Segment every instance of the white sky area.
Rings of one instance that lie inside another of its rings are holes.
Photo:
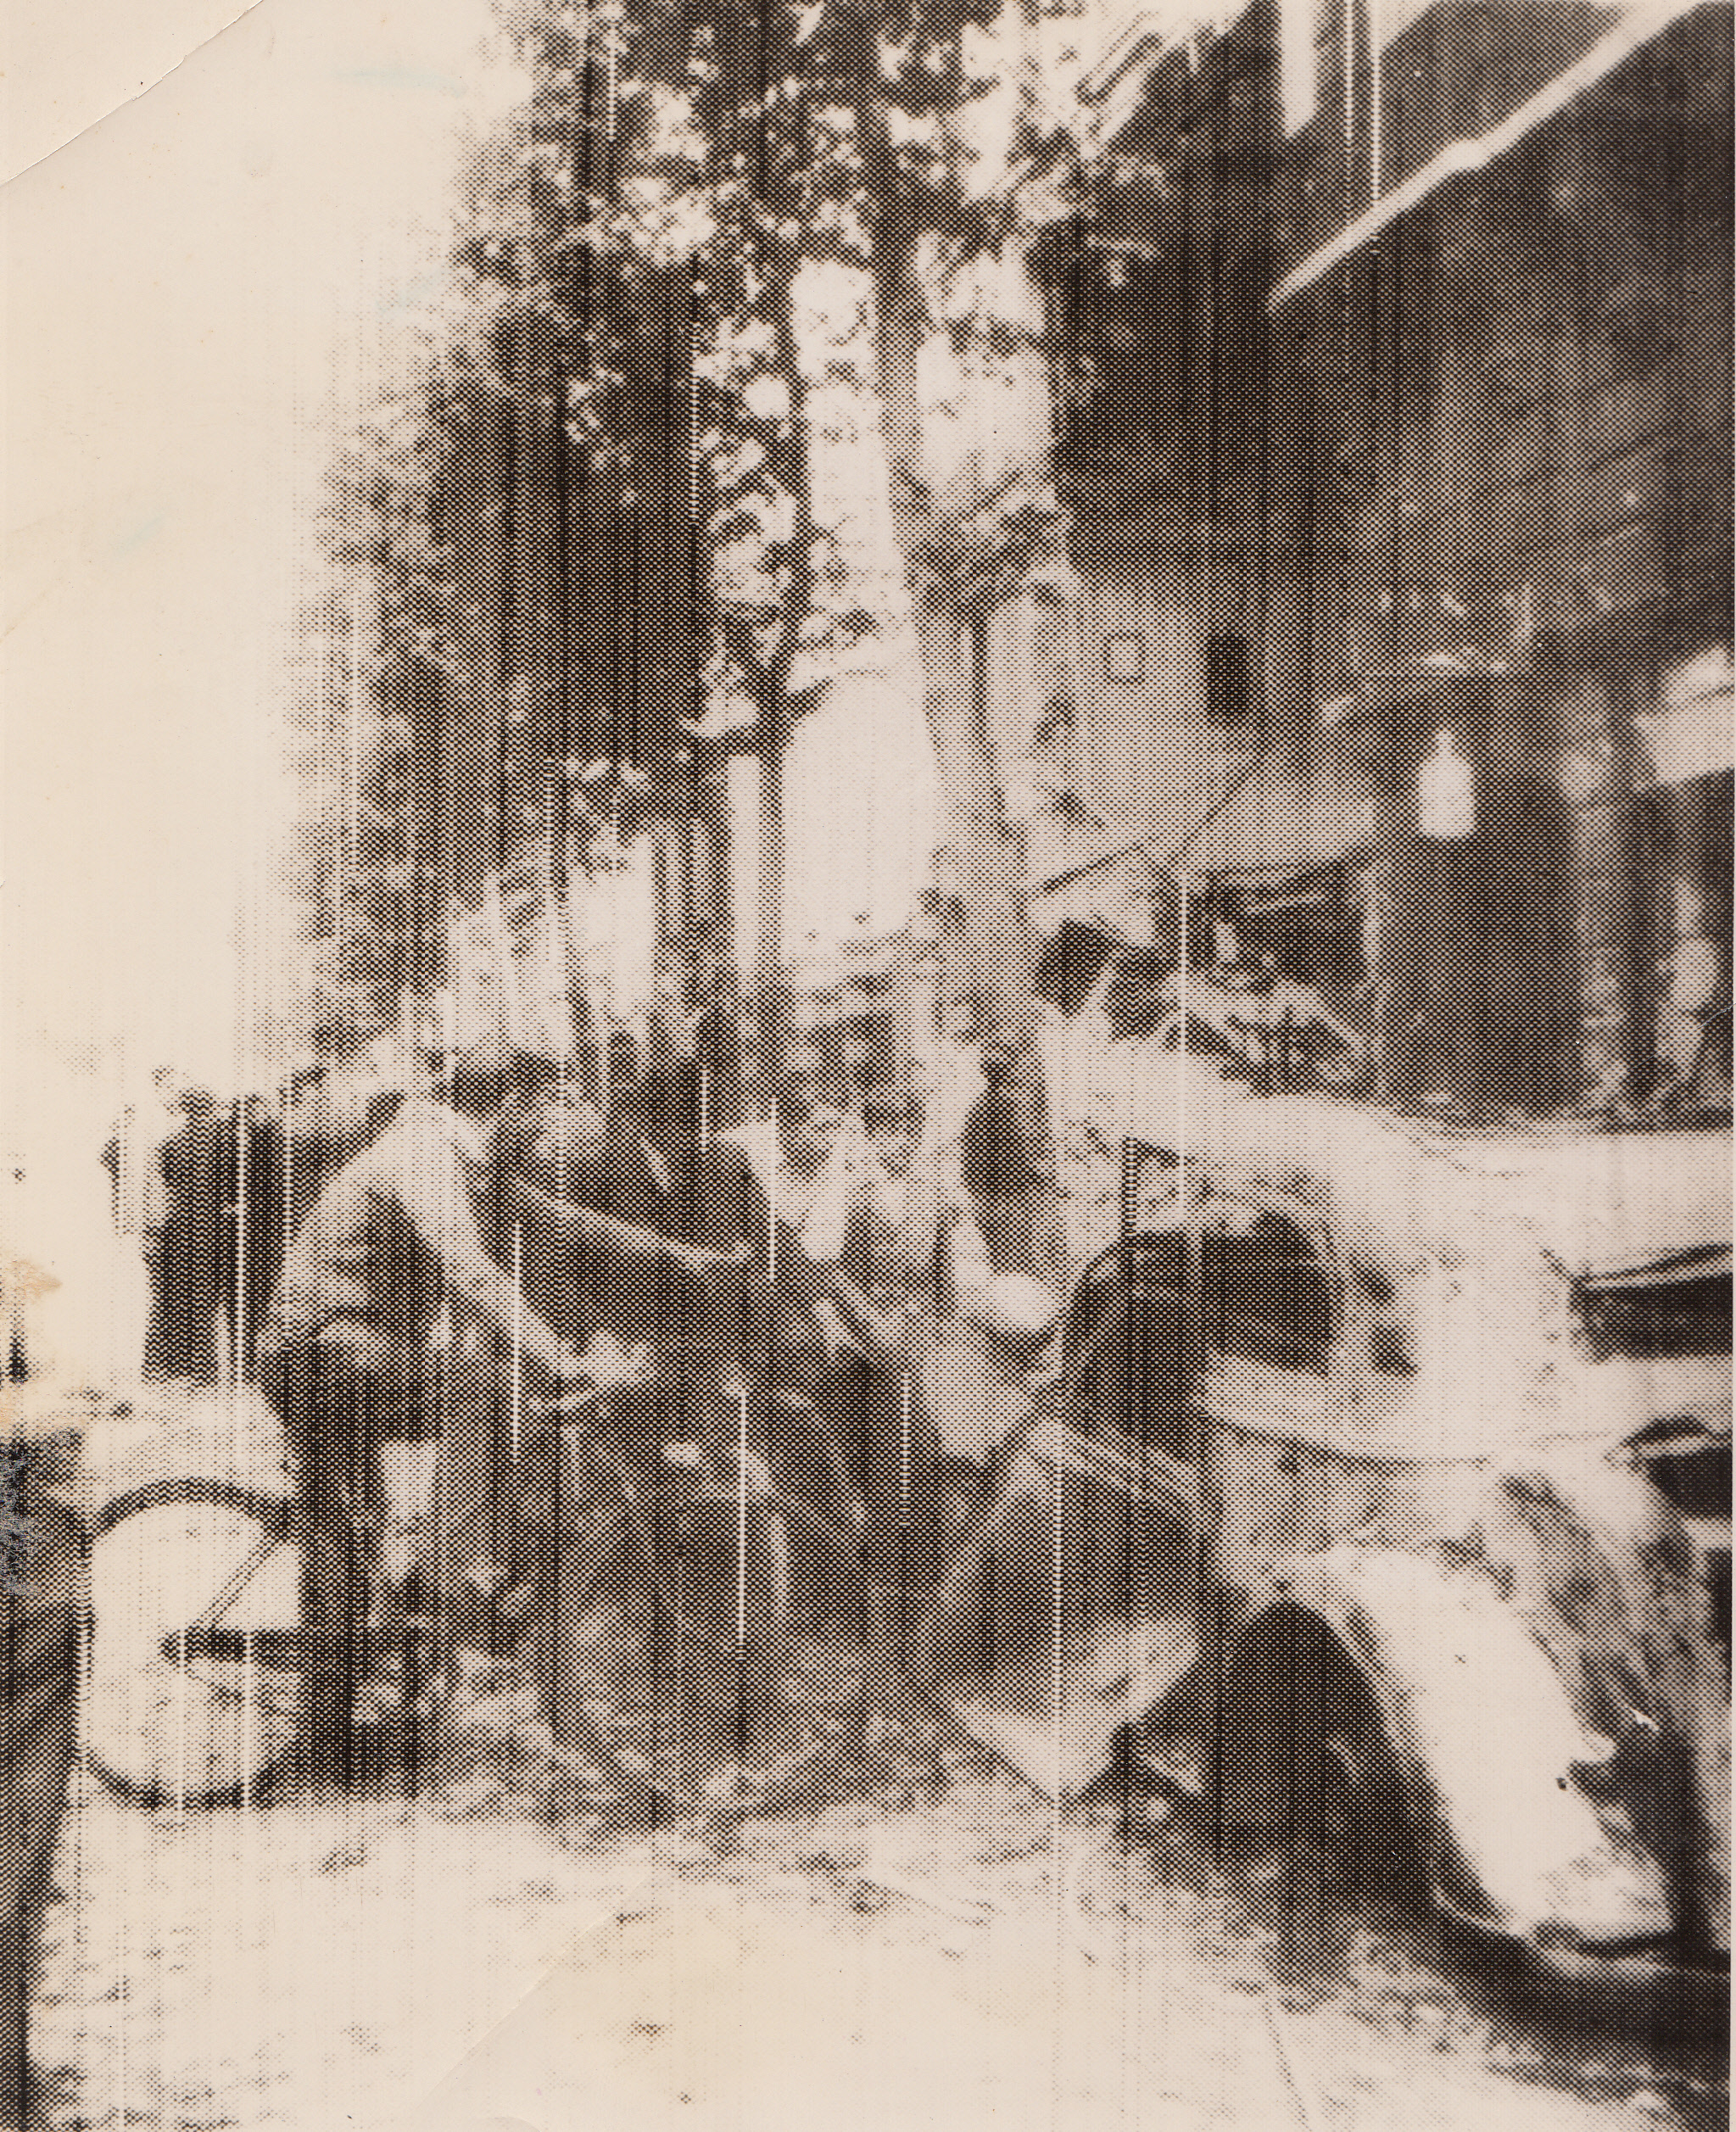
[[[354,410],[392,360],[394,335],[418,301],[449,195],[457,119],[473,102],[485,0],[437,0],[362,11],[331,0],[274,0],[201,44],[165,76],[6,187],[8,311],[4,686],[5,1025],[10,1038],[44,1038],[61,1057],[120,1046],[232,1084],[236,917],[285,806],[272,722],[282,633],[293,610],[303,504],[334,441],[326,405]],[[112,42],[131,20],[109,8],[73,8],[55,18],[55,32]],[[70,46],[44,54],[44,78],[65,89]],[[160,58],[160,18],[145,56]]]
[[[0,1257],[18,1251],[61,1275],[66,1291],[49,1309],[63,1369],[102,1369],[91,1283],[116,1279],[100,1147],[160,1061],[229,1090],[270,1078],[276,1064],[247,1055],[248,945],[274,925],[270,862],[294,796],[281,771],[282,650],[300,581],[309,494],[332,452],[338,416],[361,411],[400,374],[405,330],[439,286],[461,133],[522,86],[480,66],[488,0],[406,0],[358,9],[343,0],[274,0],[242,14],[211,0],[12,8],[3,97],[6,381],[0,757]],[[934,836],[930,764],[907,668],[895,653],[886,677],[854,683],[800,740],[790,766],[790,945],[901,924]],[[107,1296],[122,1348],[139,1299]]]
[[[486,0],[421,0],[357,9],[343,0],[273,0],[213,36],[228,8],[81,3],[9,14],[6,90],[12,177],[3,195],[7,323],[3,587],[6,636],[0,702],[0,1255],[20,1251],[62,1277],[56,1363],[102,1366],[102,1313],[126,1318],[137,1298],[92,1293],[107,1225],[107,1180],[97,1159],[121,1103],[159,1059],[229,1087],[247,1081],[239,947],[290,797],[277,772],[275,683],[307,491],[331,451],[330,405],[358,408],[391,368],[401,324],[422,298],[448,208],[458,120],[474,107]]]

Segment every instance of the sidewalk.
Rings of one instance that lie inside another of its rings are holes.
[[[1638,2123],[1712,2125],[1718,2110],[1634,2116],[1628,2098],[1671,2084],[1641,2056],[1592,2068],[1494,2033],[1441,1979],[1408,1969],[1376,1935],[1362,1934],[1342,1990],[1323,2004],[1286,2005],[1249,1934],[1227,1917],[1220,1898],[1097,1827],[1061,1829],[1059,1889],[1050,1813],[1013,1779],[957,1767],[943,1797],[862,1800],[811,1821],[751,1825],[734,1850],[674,1831],[650,1836],[541,1818],[524,1772],[508,1755],[417,1803],[351,1800],[176,1820],[134,1813],[92,1790],[78,1793],[63,1846],[36,2037],[43,2084],[31,2132],[282,2128],[283,2132],[650,2132],[674,2124],[712,2132],[1626,2132]]]

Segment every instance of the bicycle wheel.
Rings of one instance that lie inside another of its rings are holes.
[[[551,1714],[557,1744],[611,1778],[639,1803],[675,1816],[781,1801],[835,1744],[841,1725],[835,1663],[823,1691],[803,1675],[804,1643],[790,1618],[790,1521],[784,1507],[756,1501],[745,1518],[730,1500],[675,1499],[639,1487],[608,1459],[585,1459],[583,1483],[569,1471],[569,1499],[579,1503],[563,1534],[555,1604]]]
[[[186,1479],[149,1484],[110,1501],[95,1517],[90,1537],[90,1608],[83,1714],[86,1761],[103,1783],[142,1806],[189,1808],[250,1804],[260,1798],[294,1759],[304,1716],[302,1609],[306,1576],[304,1536],[295,1507],[287,1500],[218,1480]]]

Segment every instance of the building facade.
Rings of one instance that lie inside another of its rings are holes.
[[[1269,939],[1355,999],[1378,1058],[1378,1099],[1395,1108],[1476,1114],[1696,1111],[1728,1104],[1731,746],[1731,25],[1728,5],[1459,4],[1268,8],[1262,0],[1225,31],[1130,40],[1097,91],[1116,124],[1093,179],[1096,212],[1054,233],[1052,252],[1063,479],[1075,516],[1085,663],[1131,672],[1144,642],[1169,643],[1164,712],[1129,716],[1107,787],[1125,792],[1164,756],[1164,721],[1193,733],[1195,776],[1177,787],[1197,830],[1160,854],[1148,821],[1131,828],[1192,890],[1214,883],[1255,931],[1286,880],[1315,882],[1306,946]],[[1131,600],[1136,628],[1102,619]]]
[[[1365,873],[1384,1096],[1407,1107],[1435,1093],[1524,1111],[1640,1103],[1691,1065],[1669,1020],[1677,963],[1700,962],[1708,1013],[1728,997],[1731,563],[1730,8],[1426,8],[1386,40],[1353,15],[1332,14],[1318,46],[1316,109],[1285,147],[1287,207],[1270,306],[1281,513],[1309,570],[1306,670],[1321,774],[1368,781],[1378,827]],[[1429,820],[1430,762],[1462,760],[1467,801],[1455,822]]]

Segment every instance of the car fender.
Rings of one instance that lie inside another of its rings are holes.
[[[1581,1723],[1549,1657],[1483,1572],[1407,1551],[1340,1547],[1283,1565],[1280,1602],[1314,1616],[1335,1637],[1368,1683],[1398,1768],[1435,1898],[1441,1906],[1483,1929],[1546,1947],[1628,1945],[1665,1936],[1676,1922],[1668,1884],[1658,1865],[1620,1828],[1608,1825],[1571,1775],[1574,1764],[1605,1749]]]

